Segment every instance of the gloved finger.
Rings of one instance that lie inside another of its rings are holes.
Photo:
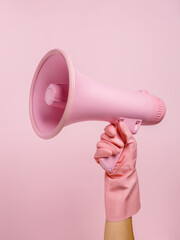
[[[108,157],[112,155],[112,151],[106,148],[98,148],[96,151],[95,156],[94,154],[94,158],[99,158]]]
[[[108,135],[104,133],[102,134],[101,134],[100,138],[102,139],[100,140],[105,140],[115,145],[120,148],[123,148],[124,147],[124,143],[123,140],[121,140],[116,134],[116,136],[112,138],[113,137],[106,136]]]
[[[134,143],[136,144],[136,141],[132,133],[129,128],[124,121],[119,121],[117,127],[120,134],[126,145],[127,144]]]
[[[102,141],[97,142],[97,148],[106,148],[112,151],[112,155],[117,154],[120,152],[120,148],[119,148],[115,145],[105,140],[100,140]]]
[[[105,133],[110,137],[115,137],[116,133],[116,129],[114,125],[112,124],[107,125],[104,129]]]

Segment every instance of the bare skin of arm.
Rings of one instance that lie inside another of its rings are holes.
[[[104,240],[134,240],[133,228],[132,223],[132,217],[129,218],[122,221],[116,222],[112,222],[106,221],[105,223]]]

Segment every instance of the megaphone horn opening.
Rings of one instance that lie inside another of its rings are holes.
[[[35,72],[31,86],[29,102],[29,110],[31,123],[36,134],[40,137],[45,139],[49,139],[57,135],[61,130],[64,126],[68,118],[70,110],[73,100],[75,85],[75,77],[74,68],[72,64],[71,59],[61,50],[57,49],[53,49],[48,52],[41,60]]]

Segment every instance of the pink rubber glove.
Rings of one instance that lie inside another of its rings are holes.
[[[104,157],[108,157],[114,154],[118,153],[120,148],[125,147],[117,163],[113,172],[107,173],[105,170],[105,203],[106,217],[106,221],[120,221],[126,219],[131,216],[138,212],[141,206],[140,201],[139,187],[138,178],[136,170],[137,149],[137,145],[136,141],[131,132],[125,123],[121,121],[119,121],[116,128],[112,123],[104,128],[105,132],[101,136],[101,140],[97,144],[97,150],[94,156],[95,160],[99,163],[98,159]],[[118,130],[123,141],[116,135]]]

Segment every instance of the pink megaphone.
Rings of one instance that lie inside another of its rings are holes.
[[[115,125],[116,127],[119,120],[124,120],[133,134],[137,133],[140,125],[151,125],[159,123],[165,115],[166,111],[166,107],[163,101],[159,98],[148,93],[147,90],[134,91],[124,90],[115,86],[106,85],[102,83],[92,80],[80,73],[74,68],[70,58],[61,50],[55,49],[48,52],[41,60],[35,72],[31,86],[29,106],[30,118],[33,128],[37,135],[44,139],[49,139],[55,136],[66,126],[77,122],[93,120],[107,121]],[[120,153],[107,158],[101,158],[100,161],[101,166],[107,171],[112,171],[123,149],[122,149]]]

